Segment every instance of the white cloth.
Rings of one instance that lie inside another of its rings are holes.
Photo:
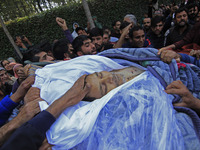
[[[67,61],[60,62],[53,64],[48,65],[41,69],[36,69],[36,79],[33,87],[37,87],[41,89],[40,94],[41,98],[45,100],[49,104],[40,103],[41,110],[45,109],[57,99],[61,97],[66,91],[70,89],[76,80],[81,76],[85,74],[90,74],[95,72],[99,72],[105,70],[109,71],[115,69],[121,69],[125,67],[115,62],[108,58],[102,56],[92,55],[86,55],[88,56],[83,56]],[[102,109],[107,102],[117,91],[119,87],[118,87],[100,99],[92,102],[91,103],[82,101],[78,104],[67,109],[63,112],[47,133],[47,138],[49,143],[55,145],[66,145],[66,147],[61,147],[65,149],[71,148],[84,139],[89,135],[91,129],[95,122],[100,110]],[[56,149],[56,146],[53,148]]]

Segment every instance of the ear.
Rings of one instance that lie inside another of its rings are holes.
[[[82,56],[84,54],[80,51],[78,51],[77,54],[78,56]]]

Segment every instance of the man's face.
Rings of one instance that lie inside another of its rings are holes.
[[[16,68],[16,74],[17,74],[19,79],[24,80],[25,80],[27,76],[26,76],[24,71],[24,67],[20,66]]]
[[[87,97],[94,98],[100,98],[107,94],[108,92],[117,87],[132,79],[138,75],[143,72],[143,71],[135,67],[129,67],[122,69],[118,70],[114,70],[110,72],[104,71],[100,72],[96,72],[85,77],[85,83],[87,83],[91,86],[90,89],[89,93],[85,96]]]
[[[85,30],[78,30],[78,33],[76,34],[81,35],[87,35],[87,34]]]
[[[178,26],[182,27],[186,25],[188,21],[188,16],[186,12],[184,11],[181,12],[176,14],[175,22]]]
[[[134,31],[133,33],[132,46],[135,48],[140,48],[144,46],[145,39],[145,35],[144,30],[137,30],[139,31]]]
[[[104,34],[103,37],[103,42],[104,44],[109,43],[109,41],[110,39],[108,34]]]
[[[193,19],[197,16],[198,12],[198,10],[197,6],[194,7],[189,9],[188,13],[189,17]]]
[[[74,49],[71,43],[69,43],[68,46],[68,53],[67,53],[70,58],[74,58],[74,56],[75,58]]]
[[[123,77],[121,75],[117,74],[112,74],[111,72],[103,71],[101,72],[96,72],[87,76],[86,77],[85,81],[91,85],[90,91],[86,96],[86,97],[99,98],[100,98],[107,94],[108,92],[122,84],[123,84]]]
[[[81,50],[83,51],[80,51],[77,53],[79,56],[84,55],[95,55],[97,52],[95,45],[92,43],[90,39],[86,39],[88,40],[83,41],[83,45],[81,46]]]
[[[97,51],[101,51],[103,44],[103,37],[101,36],[95,36],[93,37],[92,38],[92,42],[95,46]]]
[[[114,28],[114,29],[119,31],[120,30],[121,22],[119,21],[118,20],[113,28]]]
[[[143,25],[145,29],[149,29],[151,25],[151,19],[149,18],[144,18],[143,23]]]
[[[196,22],[199,22],[200,20],[200,10],[196,18]]]
[[[55,60],[52,58],[54,57],[52,57],[48,55],[47,54],[47,53],[43,51],[39,53],[34,56],[38,56],[39,58],[39,62],[47,62]]]
[[[155,27],[151,27],[151,28],[154,33],[154,34],[159,35],[160,35],[162,30],[164,26],[164,24],[161,20],[161,22],[157,23]]]

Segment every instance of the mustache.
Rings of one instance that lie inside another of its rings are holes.
[[[181,20],[180,22],[187,22],[185,20]]]

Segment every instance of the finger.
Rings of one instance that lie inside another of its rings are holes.
[[[160,56],[161,60],[164,60],[166,53],[166,51],[162,51],[162,53],[160,53]]]
[[[184,107],[186,107],[186,104],[182,102],[178,103],[174,103],[173,106]]]
[[[157,54],[160,55],[164,49],[161,48],[161,50],[160,48]]]
[[[174,81],[166,87],[166,89],[177,88],[179,89],[180,88],[183,86],[183,83],[179,80],[175,81]]]
[[[44,143],[43,141],[41,148],[40,146],[39,150],[51,150],[52,145],[51,145],[46,141]]]

